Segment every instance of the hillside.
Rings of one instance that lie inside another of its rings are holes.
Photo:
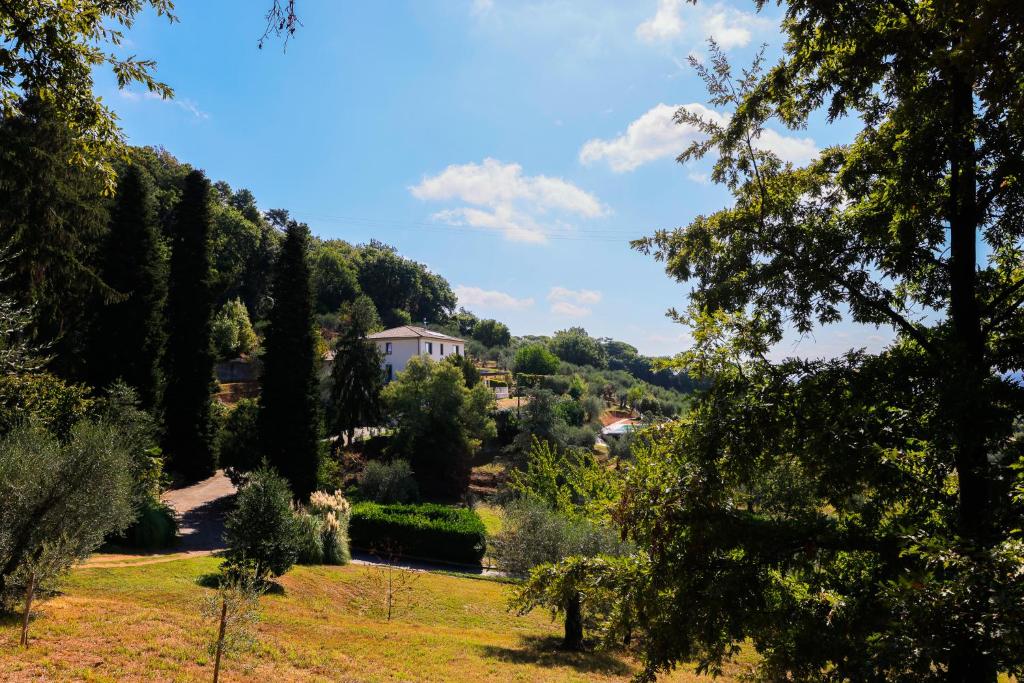
[[[540,611],[522,618],[505,610],[506,585],[492,581],[421,572],[397,617],[388,623],[375,607],[381,596],[372,579],[378,570],[365,566],[298,567],[279,580],[284,592],[263,597],[263,620],[258,626],[258,643],[249,654],[227,658],[222,680],[467,681],[625,681],[634,672],[634,664],[618,657],[596,653],[570,654],[555,649],[560,627]],[[78,569],[71,575],[63,594],[45,603],[33,628],[32,647],[26,651],[16,647],[17,625],[10,619],[0,630],[0,667],[7,681],[48,680],[210,680],[213,668],[206,649],[213,625],[201,620],[199,606],[206,589],[195,583],[203,574],[216,571],[219,559],[209,557],[110,569]],[[712,680],[681,671],[665,681]],[[739,674],[739,665],[728,673]]]

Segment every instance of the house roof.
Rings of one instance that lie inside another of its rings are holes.
[[[464,340],[427,329],[422,327],[406,325],[393,328],[372,334],[367,337],[370,339],[403,339],[407,338],[414,339],[423,338],[430,339],[443,340],[464,343]]]

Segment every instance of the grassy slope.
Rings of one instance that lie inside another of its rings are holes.
[[[227,659],[224,680],[469,681],[627,681],[634,667],[621,658],[600,654],[572,655],[556,651],[558,628],[543,612],[520,618],[505,611],[506,586],[496,582],[419,573],[411,597],[412,606],[388,624],[379,613],[380,592],[373,589],[376,570],[365,566],[296,568],[281,580],[285,593],[263,598],[263,620],[258,629],[259,643],[252,652]],[[45,602],[32,627],[32,647],[26,652],[16,648],[18,627],[13,618],[0,622],[0,671],[4,680],[211,680],[212,664],[205,648],[214,626],[199,618],[199,603],[210,591],[197,585],[196,578],[217,568],[218,559],[206,557],[133,567],[75,570],[62,595]],[[667,680],[677,681],[705,680],[682,671]]]

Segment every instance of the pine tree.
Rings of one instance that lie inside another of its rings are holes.
[[[297,498],[304,499],[316,488],[319,455],[319,397],[317,372],[318,364],[313,327],[313,309],[309,252],[310,233],[307,226],[289,221],[281,250],[274,269],[272,285],[273,306],[270,312],[264,348],[260,420],[261,435],[265,454],[273,466],[288,479]]]
[[[166,300],[166,270],[159,240],[151,181],[139,167],[131,166],[121,177],[103,255],[102,276],[107,285],[122,294],[124,298],[100,307],[92,331],[89,373],[91,383],[101,388],[120,378],[136,389],[144,407],[151,408],[159,403],[162,377],[161,362],[166,334],[163,319]]]
[[[383,375],[381,367],[381,354],[375,343],[365,338],[380,324],[372,299],[362,294],[351,304],[343,305],[344,326],[335,348],[335,356],[331,374],[330,409],[329,422],[332,433],[346,435],[346,442],[351,445],[356,427],[376,425],[381,413],[381,392],[383,388]]]
[[[185,179],[181,201],[176,208],[171,238],[172,248],[167,306],[168,335],[166,353],[165,425],[165,449],[171,459],[172,467],[192,481],[211,474],[214,463],[214,432],[210,405],[214,358],[211,345],[211,328],[213,313],[211,283],[209,237],[211,228],[209,200],[210,186],[202,171],[193,171]]]

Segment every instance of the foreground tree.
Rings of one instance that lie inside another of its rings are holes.
[[[1022,510],[1010,493],[1022,446],[1012,438],[1024,404],[1021,388],[1006,375],[1024,367],[1024,286],[1020,170],[1024,152],[1024,128],[1016,104],[1024,7],[1002,3],[845,3],[799,0],[787,6],[785,58],[766,75],[751,70],[735,80],[720,52],[702,73],[716,106],[735,111],[731,118],[703,119],[683,109],[676,116],[707,134],[680,157],[682,162],[716,151],[713,177],[733,192],[733,206],[637,244],[665,261],[670,276],[696,281],[687,312],[676,317],[693,325],[696,344],[679,362],[715,382],[686,420],[640,447],[620,518],[650,561],[637,572],[631,606],[647,626],[645,678],[689,660],[713,671],[749,639],[763,656],[759,672],[766,679],[995,681],[998,671],[1020,672],[1024,666],[1024,548],[1020,534]],[[844,319],[891,328],[899,339],[881,354],[853,353],[831,362],[767,362],[763,356],[791,323],[801,332]],[[763,123],[773,114],[796,128],[823,104],[832,118],[855,113],[866,125],[851,145],[826,149],[808,168],[794,169],[758,145]]]
[[[166,350],[165,431],[164,447],[173,468],[191,480],[198,480],[212,473],[214,466],[214,428],[210,405],[214,360],[211,339],[213,308],[210,265],[210,184],[201,171],[193,171],[186,177],[182,197],[176,209],[173,227],[167,311],[168,336]]]
[[[0,597],[11,601],[13,588],[23,593],[24,613],[21,644],[28,646],[27,628],[33,600],[40,586],[57,579],[99,546],[107,535],[124,530],[133,519],[131,454],[118,429],[82,422],[72,430],[67,441],[62,443],[51,434],[33,425],[20,426],[0,442],[0,545]]]
[[[78,147],[78,130],[60,117],[57,104],[32,93],[18,103],[19,113],[0,120],[0,150],[4,150],[0,169],[0,241],[5,251],[5,276],[0,283],[0,289],[23,307],[31,307],[32,320],[31,333],[39,343],[51,346],[55,362],[49,368],[66,378],[81,379],[85,373],[89,305],[97,298],[108,301],[119,293],[104,285],[96,270],[97,254],[107,228],[107,215],[102,201],[106,178],[96,167],[68,163]]]
[[[261,383],[260,414],[261,446],[270,463],[289,481],[294,495],[304,501],[316,487],[320,451],[319,436],[319,414],[318,359],[313,324],[313,310],[309,258],[310,232],[304,224],[290,222],[273,274],[272,289],[273,304],[264,342],[263,373]]]
[[[381,392],[383,388],[382,356],[376,344],[366,337],[380,326],[376,311],[369,297],[362,295],[349,305],[342,308],[342,327],[335,349],[335,355],[332,369],[329,402],[329,422],[333,434],[345,435],[345,444],[352,444],[356,428],[377,425],[382,415]]]
[[[92,329],[89,374],[92,385],[103,387],[120,378],[137,391],[144,407],[153,408],[157,404],[161,391],[161,363],[165,338],[164,309],[166,294],[166,271],[161,248],[150,181],[138,167],[130,166],[120,180],[102,256],[102,277],[108,286],[121,294],[116,301],[101,306]]]

